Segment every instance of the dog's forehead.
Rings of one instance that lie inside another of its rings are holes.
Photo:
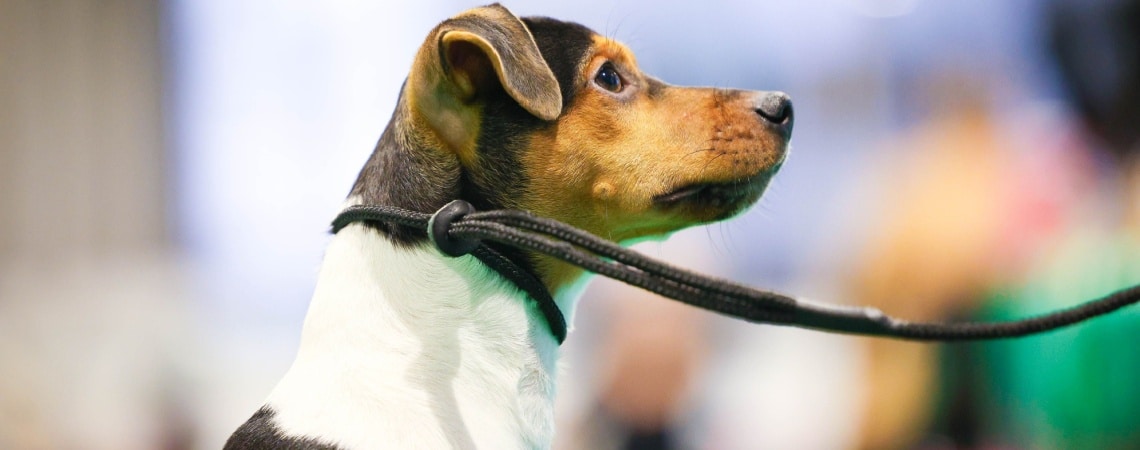
[[[564,21],[547,17],[539,17],[525,17],[521,19],[533,36],[538,46],[542,50],[546,59],[581,60],[590,49],[597,33],[585,26],[574,22]],[[552,54],[546,58],[546,50],[553,51],[562,50],[561,54],[557,55]],[[562,56],[562,58],[553,58],[553,56]]]
[[[585,64],[587,64],[596,44],[599,35],[587,27],[580,24],[546,17],[525,17],[521,19],[530,31],[543,57],[558,81],[560,85],[564,103],[568,104],[573,101],[575,83]]]

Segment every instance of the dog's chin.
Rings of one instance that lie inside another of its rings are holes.
[[[701,182],[683,185],[653,198],[654,206],[660,211],[692,221],[696,224],[719,221],[732,217],[744,211],[757,202],[765,190],[775,171],[764,171],[746,178],[725,182]]]

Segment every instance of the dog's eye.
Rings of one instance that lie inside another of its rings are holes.
[[[612,64],[607,62],[599,70],[596,75],[594,80],[596,84],[605,89],[612,92],[620,92],[624,88],[621,77]]]

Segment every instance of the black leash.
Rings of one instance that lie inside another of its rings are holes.
[[[543,285],[531,274],[482,243],[494,242],[551,256],[585,269],[697,307],[753,322],[794,326],[833,332],[924,341],[964,341],[1018,337],[1053,330],[1106,314],[1140,301],[1140,284],[1079,305],[1031,318],[1006,322],[924,323],[895,319],[874,308],[841,306],[807,301],[706,276],[661,262],[560,222],[520,211],[502,210],[478,212],[467,202],[455,200],[431,215],[387,206],[353,206],[342,211],[332,223],[333,233],[356,221],[384,222],[426,229],[436,246],[447,255],[460,256],[470,253],[514,283],[535,300],[559,343],[565,339],[566,325],[564,317]]]

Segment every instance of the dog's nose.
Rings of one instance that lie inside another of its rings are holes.
[[[775,126],[779,128],[782,133],[786,134],[790,134],[793,122],[793,110],[791,100],[789,96],[782,92],[770,92],[759,96],[754,106],[754,111],[761,117]]]

